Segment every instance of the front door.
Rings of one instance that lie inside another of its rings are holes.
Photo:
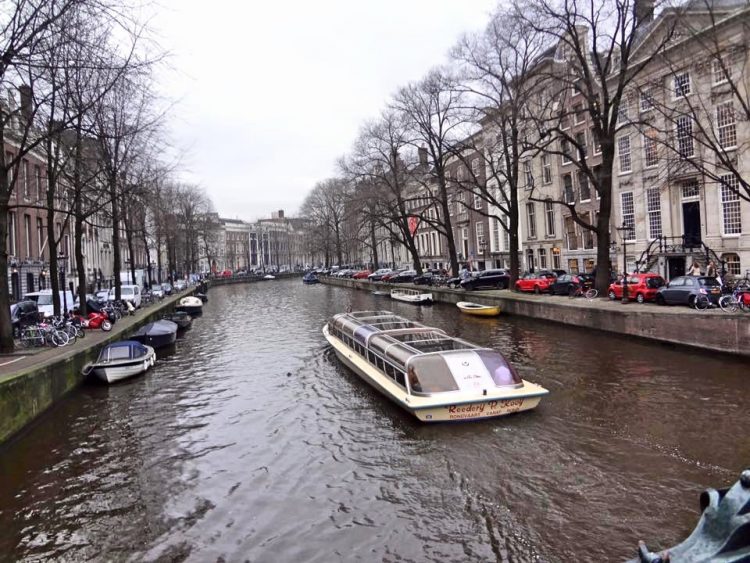
[[[668,279],[671,280],[677,277],[685,275],[685,263],[686,259],[683,257],[669,257],[668,260]]]
[[[683,210],[683,229],[685,244],[686,247],[695,247],[700,245],[701,239],[701,228],[700,205],[700,201],[692,201],[690,202],[683,202],[682,206]]]

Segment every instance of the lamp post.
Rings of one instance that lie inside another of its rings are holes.
[[[65,275],[66,269],[66,262],[67,258],[62,252],[57,256],[58,260],[59,278],[61,282],[61,286],[63,297],[63,314],[67,313],[67,292]]]
[[[617,227],[616,229],[621,235],[623,247],[623,271],[622,296],[621,303],[626,305],[629,301],[628,297],[627,272],[627,259],[626,244],[628,233],[633,229],[624,223],[621,227]]]

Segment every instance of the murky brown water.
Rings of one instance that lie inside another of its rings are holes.
[[[696,523],[699,492],[705,487],[731,484],[750,460],[750,437],[747,432],[748,363],[517,318],[489,320],[464,317],[448,304],[421,309],[360,292],[290,281],[213,288],[203,318],[147,376],[112,387],[82,387],[0,453],[0,559],[256,561],[618,561],[632,555],[639,537],[658,547],[683,539]],[[525,376],[552,391],[535,412],[479,423],[421,426],[347,371],[327,347],[320,330],[326,318],[351,304],[356,309],[387,308],[505,352]]]

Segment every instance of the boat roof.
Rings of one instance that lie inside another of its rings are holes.
[[[361,344],[390,358],[404,366],[411,357],[429,354],[451,352],[459,350],[477,350],[485,348],[448,335],[441,329],[425,325],[399,316],[389,311],[361,311],[335,315],[331,321],[334,326]]]
[[[105,347],[112,348],[116,347],[137,346],[144,346],[140,342],[132,340],[125,340],[123,341],[119,341],[112,343],[109,344]]]

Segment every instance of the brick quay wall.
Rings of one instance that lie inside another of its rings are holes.
[[[588,299],[516,293],[506,290],[496,291],[469,291],[402,284],[395,285],[383,283],[327,277],[320,277],[321,282],[332,285],[366,291],[386,291],[398,287],[418,289],[431,293],[435,302],[454,304],[460,301],[472,301],[487,305],[500,305],[503,314],[518,315],[540,320],[641,338],[659,342],[686,346],[712,351],[750,357],[750,315],[740,313],[730,314],[719,310],[699,311],[683,306],[659,306],[652,304],[622,303],[605,299]]]

